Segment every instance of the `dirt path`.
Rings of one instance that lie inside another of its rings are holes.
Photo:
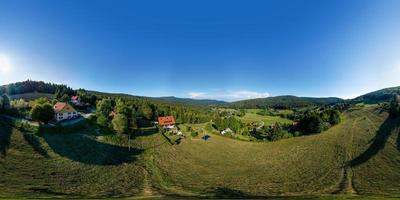
[[[149,179],[149,174],[146,169],[145,171],[144,169],[145,174],[144,178],[144,182],[142,196],[148,196],[146,197],[153,196],[153,191],[151,185],[151,181]]]
[[[353,176],[353,170],[349,164],[345,163],[344,162],[342,169],[341,180],[340,178],[338,189],[332,193],[337,194],[357,195],[357,191],[354,189]],[[354,130],[356,126],[358,118],[352,123],[352,126],[349,132],[350,134],[349,142],[346,148],[346,157],[345,161],[347,162],[353,159],[353,152],[354,134]]]

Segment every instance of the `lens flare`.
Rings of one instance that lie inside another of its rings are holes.
[[[12,67],[10,60],[8,56],[4,54],[0,54],[0,72],[2,73],[6,73],[10,71]]]

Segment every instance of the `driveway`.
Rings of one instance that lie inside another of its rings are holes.
[[[38,127],[40,125],[38,124],[40,123],[31,121],[21,118],[19,118],[6,115],[0,115],[0,118],[10,119],[8,120],[16,121],[29,124],[29,125]]]
[[[78,118],[75,118],[73,119],[60,122],[59,124],[63,126],[67,126],[75,124],[80,122],[88,118],[94,114],[95,113],[89,113],[87,114],[82,114],[82,116]],[[0,118],[5,118],[10,120],[17,121],[29,124],[29,125],[38,127],[39,125],[39,123],[34,121],[30,121],[23,118],[19,118],[6,115],[0,115]],[[56,124],[48,124],[46,125],[42,125],[45,126],[53,126]]]

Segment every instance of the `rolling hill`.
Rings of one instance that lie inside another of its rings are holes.
[[[191,105],[204,106],[218,106],[226,104],[228,102],[218,100],[204,99],[200,99],[184,98],[180,98],[172,96],[168,96],[170,97],[159,97],[155,98],[157,99],[169,102],[187,104]]]
[[[131,141],[131,151],[126,139],[118,139],[111,135],[98,135],[93,127],[86,125],[82,127],[65,129],[61,132],[53,131],[43,131],[39,134],[34,134],[28,130],[17,130],[1,120],[0,127],[0,197],[18,196],[43,197],[119,197],[135,196],[154,197],[203,197],[226,198],[291,197],[303,198],[323,195],[322,199],[341,199],[343,195],[371,199],[374,195],[396,197],[400,195],[400,161],[399,142],[400,118],[391,119],[376,106],[354,107],[343,114],[344,121],[338,125],[321,134],[294,138],[273,142],[246,142],[212,134],[207,141],[189,137],[184,138],[179,145],[171,145],[156,129],[148,128]]]
[[[286,96],[279,96],[263,98],[252,99],[233,102],[227,105],[228,107],[233,108],[255,108],[278,107],[284,107],[288,108],[293,107],[299,107],[315,105],[326,105],[344,102],[344,100],[339,98],[333,97],[322,98],[304,97],[300,97],[288,95],[284,95]]]
[[[370,104],[379,103],[391,100],[392,99],[394,94],[396,94],[400,95],[400,86],[398,87],[392,87],[383,89],[368,93],[351,100],[353,102],[361,102]]]

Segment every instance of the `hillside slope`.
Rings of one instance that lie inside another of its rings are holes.
[[[278,107],[283,107],[287,108],[294,107],[300,107],[314,105],[325,105],[343,102],[343,100],[339,98],[331,97],[323,98],[301,97],[286,95],[284,96],[279,96],[264,98],[252,99],[233,102],[227,105],[228,107],[233,108],[255,108]]]
[[[378,112],[375,107],[369,107],[348,112],[344,114],[344,122],[321,134],[295,138],[268,143],[256,143],[233,140],[215,134],[207,141],[186,139],[181,146],[162,146],[154,150],[152,168],[153,180],[157,187],[168,192],[195,195],[207,194],[213,196],[259,196],[282,195],[355,194],[364,195],[368,194],[391,195],[398,195],[400,186],[400,153],[398,149],[400,119],[395,120],[387,119],[387,114]]]
[[[400,119],[390,119],[375,106],[369,106],[348,111],[343,114],[344,121],[321,134],[294,138],[273,142],[244,142],[212,134],[210,140],[192,139],[189,135],[178,145],[171,145],[164,136],[151,129],[144,131],[131,142],[132,150],[128,151],[126,140],[115,140],[107,136],[96,136],[95,131],[89,127],[71,130],[67,133],[44,133],[37,135],[19,131],[9,126],[4,122],[0,122],[0,197],[13,196],[49,196],[53,197],[65,195],[95,197],[129,196],[162,194],[169,195],[228,197],[260,197],[280,195],[288,196],[295,195],[347,194],[368,195],[400,195],[400,170],[399,133]]]
[[[400,85],[399,87],[395,87],[387,88],[379,90],[365,94],[354,99],[351,101],[357,102],[361,102],[371,104],[384,102],[389,101],[392,99],[394,94],[396,94],[400,95]]]
[[[226,104],[226,102],[217,100],[205,99],[199,99],[183,98],[179,98],[171,96],[167,97],[157,97],[156,99],[162,100],[170,102],[186,104],[192,105],[203,106],[215,106],[222,105]]]

